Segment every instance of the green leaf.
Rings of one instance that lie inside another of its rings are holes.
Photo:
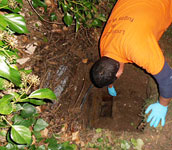
[[[66,4],[62,3],[62,9],[65,14],[68,10],[68,8]]]
[[[0,78],[0,90],[4,90],[5,89],[4,84],[4,83],[6,80],[2,78]]]
[[[46,147],[43,145],[42,145],[38,147],[37,150],[46,150]]]
[[[0,8],[6,9],[5,8],[8,7],[8,0],[1,0],[0,3]],[[5,6],[6,6],[7,7],[5,7]]]
[[[18,33],[28,33],[28,32],[24,18],[24,17],[18,14],[10,13],[12,14],[7,14],[3,15],[4,17],[4,18],[8,24],[11,30],[12,30]]]
[[[42,100],[34,99],[29,99],[29,102],[35,105],[42,105],[47,103]]]
[[[10,114],[13,110],[12,106],[11,101],[13,97],[12,95],[5,95],[4,97],[0,99],[0,106],[1,110],[0,108],[0,114],[4,114],[5,115]]]
[[[7,122],[5,120],[1,120],[3,121],[0,121],[0,128],[5,127],[7,126]]]
[[[7,135],[7,131],[6,130],[2,130],[1,128],[0,132],[0,136],[6,136]]]
[[[1,147],[0,146],[1,150],[7,150],[6,147],[2,146]]]
[[[38,143],[39,142],[44,138],[41,136],[41,135],[40,131],[33,131],[33,133]]]
[[[16,0],[17,2],[23,4],[23,1],[21,0]]]
[[[21,83],[20,77],[21,79],[20,74],[17,70],[16,70],[8,66],[5,62],[5,57],[1,56],[0,57],[0,76],[9,80],[15,84],[15,85],[19,86]]]
[[[40,118],[40,120],[39,118],[34,126],[34,131],[40,131],[46,128],[48,125],[44,120]]]
[[[102,21],[96,18],[96,19],[93,20],[91,24],[93,27],[101,27],[102,25]]]
[[[28,98],[34,98],[43,99],[56,100],[57,99],[56,96],[53,91],[47,88],[43,88],[45,89],[39,89],[31,93]]]
[[[76,20],[76,32],[79,30],[80,26],[81,25],[79,21]]]
[[[57,20],[57,17],[55,13],[51,13],[50,16],[50,20],[53,21]]]
[[[29,129],[29,128],[26,127],[21,125],[13,125],[11,131],[11,135],[12,141],[13,139],[16,143],[21,144],[31,144],[31,133]]]
[[[15,123],[14,124],[18,122],[20,122],[24,120],[23,117],[19,116],[21,115],[15,114],[11,120]]]
[[[99,14],[97,18],[98,19],[104,22],[106,22],[106,16],[103,14]]]
[[[0,15],[0,28],[4,30],[8,25],[8,24],[2,15]]]
[[[37,112],[35,107],[33,105],[26,103],[23,105],[23,110],[21,112],[21,116],[24,118],[28,118],[34,115],[35,113],[36,115],[36,111]]]
[[[73,21],[73,17],[67,12],[66,14],[65,12],[64,19],[64,23],[68,26],[70,26],[71,25]]]
[[[42,7],[46,10],[44,11],[47,11],[47,6],[43,1],[39,0],[32,0],[32,4],[34,8],[41,7]]]

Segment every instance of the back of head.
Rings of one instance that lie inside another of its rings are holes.
[[[117,78],[116,79],[116,74],[119,68],[119,62],[116,61],[108,57],[104,56],[103,57],[99,59],[99,60],[95,62],[91,69],[90,74],[91,81],[92,81],[95,86],[101,88],[105,86],[109,86],[108,85],[113,83]]]

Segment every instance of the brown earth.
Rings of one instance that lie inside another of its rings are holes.
[[[89,92],[85,103],[81,110],[80,108],[83,98],[91,84],[89,77],[89,71],[92,65],[99,57],[99,51],[98,42],[103,28],[95,29],[89,29],[81,28],[76,34],[73,26],[68,28],[63,26],[64,25],[51,24],[39,21],[34,13],[31,17],[27,12],[32,11],[26,3],[25,11],[25,16],[30,34],[20,36],[23,45],[36,42],[37,47],[35,52],[30,56],[31,60],[21,66],[26,67],[31,67],[34,73],[40,77],[41,81],[40,88],[44,87],[51,88],[55,93],[59,100],[58,102],[48,104],[42,107],[42,117],[50,124],[49,129],[49,134],[61,132],[62,126],[66,125],[68,131],[74,132],[80,130],[96,128],[103,128],[118,132],[124,131],[140,132],[140,124],[143,118],[140,113],[143,111],[144,100],[150,97],[150,76],[138,67],[131,64],[127,64],[123,75],[114,85],[117,91],[117,97],[112,97],[108,95],[107,88],[100,89],[93,87]],[[23,58],[28,55],[23,51]],[[36,26],[37,21],[42,25]],[[162,43],[166,41],[165,39]],[[161,44],[162,48],[163,44]]]

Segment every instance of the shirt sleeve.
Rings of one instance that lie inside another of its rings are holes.
[[[155,74],[154,77],[156,80],[158,84],[160,96],[164,97],[165,98],[171,98],[172,96],[172,68],[167,64],[169,63],[165,62],[164,66],[160,73],[159,72],[156,76]]]

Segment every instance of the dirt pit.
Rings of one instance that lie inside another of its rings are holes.
[[[74,27],[66,28],[62,25],[49,24],[42,22],[35,16],[26,16],[27,23],[30,34],[21,36],[22,45],[33,44],[37,46],[35,51],[28,62],[21,67],[32,67],[33,73],[39,76],[41,81],[40,88],[49,88],[54,91],[59,100],[58,102],[52,103],[42,106],[42,117],[50,124],[49,129],[49,134],[58,132],[64,124],[68,124],[68,128],[73,131],[74,130],[86,128],[104,128],[116,131],[138,131],[137,128],[142,120],[142,116],[140,116],[145,99],[150,96],[148,86],[150,77],[142,70],[131,64],[126,65],[123,75],[114,83],[117,93],[117,97],[111,97],[108,93],[106,88],[99,89],[94,87],[89,92],[82,110],[80,107],[82,100],[91,84],[89,77],[89,72],[92,65],[99,57],[99,48],[98,44],[102,29],[88,29],[82,28],[75,34]],[[39,28],[34,26],[35,21],[39,22]],[[25,53],[23,55],[25,58]]]
[[[47,119],[47,121],[51,123],[52,132],[66,122],[62,120],[62,118],[71,124],[79,122],[82,127],[91,128],[104,128],[116,131],[137,131],[137,128],[142,119],[141,114],[144,101],[148,96],[147,90],[149,77],[142,70],[131,64],[126,65],[123,75],[114,83],[117,93],[117,97],[111,97],[108,93],[106,88],[99,89],[94,87],[91,90],[88,94],[85,104],[83,106],[82,110],[80,110],[80,105],[85,94],[86,94],[87,90],[91,84],[89,77],[89,72],[92,65],[98,58],[98,41],[95,37],[95,35],[100,36],[101,30],[86,30],[84,29],[77,33],[74,33],[74,30],[70,29],[59,33],[52,33],[50,28],[44,26],[44,30],[49,32],[44,33],[44,37],[49,40],[46,42],[42,41],[36,50],[29,64],[26,65],[32,66],[33,71],[41,78],[41,83],[40,88],[51,88],[59,99],[58,103],[45,105],[43,109],[44,112],[43,117]]]
[[[130,64],[129,64],[125,66],[125,70],[123,74],[120,79],[119,79],[114,83],[114,87],[115,87],[117,92],[117,96],[113,97],[108,94],[107,89],[106,87],[102,89],[93,88],[89,95],[88,96],[87,102],[84,107],[85,112],[84,115],[86,119],[87,117],[87,127],[102,128],[109,129],[113,131],[138,131],[138,127],[142,120],[141,112],[143,111],[143,107],[144,101],[148,96],[148,82],[149,80],[148,75],[144,74],[145,73],[134,66]]]

